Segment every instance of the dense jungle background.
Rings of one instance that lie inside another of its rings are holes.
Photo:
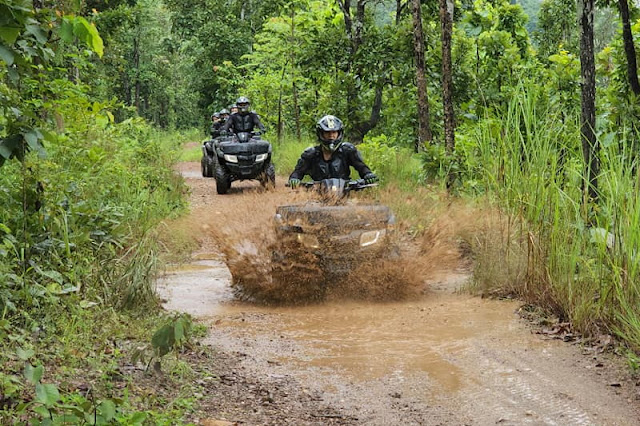
[[[287,177],[302,149],[314,142],[314,123],[328,112],[345,120],[348,140],[356,143],[384,184],[406,195],[426,186],[438,198],[457,198],[493,213],[482,229],[459,236],[474,261],[472,290],[485,295],[514,296],[555,316],[586,336],[613,335],[632,370],[640,368],[640,186],[639,163],[640,84],[637,73],[640,15],[634,2],[543,0],[511,3],[505,0],[451,1],[313,0],[151,0],[58,1],[0,0],[0,422],[9,424],[34,418],[50,424],[73,423],[173,424],[198,404],[191,388],[171,397],[148,393],[128,381],[116,381],[126,358],[169,372],[177,380],[193,372],[177,354],[203,331],[187,317],[163,314],[153,290],[154,279],[163,262],[180,260],[194,244],[187,235],[167,234],[165,221],[182,215],[187,208],[185,183],[172,171],[185,142],[205,139],[211,113],[229,107],[239,95],[248,96],[268,129],[266,137],[275,144],[277,173]],[[397,203],[397,209],[411,225],[412,236],[429,229],[428,214]]]

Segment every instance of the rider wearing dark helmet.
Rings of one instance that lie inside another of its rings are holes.
[[[326,115],[319,120],[316,125],[316,133],[320,144],[305,150],[302,154],[293,172],[289,178],[289,185],[294,189],[307,174],[315,181],[331,178],[339,178],[348,180],[350,175],[350,167],[354,167],[362,179],[369,183],[377,182],[377,177],[364,162],[360,153],[354,145],[343,141],[344,126],[341,120],[332,115]]]
[[[252,132],[256,126],[257,127],[264,132],[265,128],[261,122],[259,116],[255,113],[250,111],[250,100],[246,97],[242,96],[235,101],[238,108],[238,113],[232,113],[221,128],[221,132],[226,132],[230,130],[235,133],[242,132]]]
[[[211,119],[212,123],[210,127],[210,133],[213,139],[214,138],[218,136],[219,136],[219,129],[223,123],[221,113],[217,112],[216,111],[213,115],[212,113]]]

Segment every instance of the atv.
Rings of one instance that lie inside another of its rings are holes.
[[[300,285],[293,287],[286,285],[286,291],[294,291],[302,298],[323,299],[327,286],[345,280],[348,274],[358,266],[362,260],[383,259],[391,258],[398,252],[392,240],[395,226],[395,217],[389,207],[383,205],[350,203],[348,199],[349,193],[374,186],[361,180],[326,179],[318,182],[303,182],[301,186],[316,191],[319,196],[318,201],[300,205],[277,206],[275,218],[276,243],[272,252],[272,278],[283,284],[298,281]]]
[[[229,190],[233,181],[244,180],[259,180],[264,187],[275,186],[275,168],[271,160],[272,148],[270,142],[260,139],[260,132],[240,132],[233,136],[221,137],[214,140],[212,145],[215,152],[215,158],[214,175],[218,194],[226,194]]]

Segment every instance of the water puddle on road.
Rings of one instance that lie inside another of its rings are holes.
[[[407,302],[381,303],[336,303],[295,307],[269,307],[240,303],[233,300],[233,293],[229,286],[230,275],[222,263],[214,260],[196,261],[193,267],[182,268],[162,278],[159,285],[162,294],[168,301],[165,306],[169,309],[188,312],[196,316],[210,319],[215,328],[234,338],[219,343],[233,344],[233,340],[244,340],[244,345],[263,341],[261,351],[270,359],[284,365],[290,364],[298,367],[328,369],[355,381],[366,381],[392,376],[400,380],[416,375],[427,375],[439,392],[454,393],[464,386],[465,375],[456,364],[457,360],[479,334],[498,338],[517,327],[514,312],[518,304],[512,302],[492,301],[442,291],[424,295],[420,299]],[[294,342],[297,350],[282,350],[283,342]]]

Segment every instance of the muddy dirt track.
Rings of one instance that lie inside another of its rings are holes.
[[[198,236],[201,246],[190,264],[168,271],[158,284],[168,309],[190,312],[211,327],[206,341],[217,353],[207,368],[207,394],[201,399],[201,424],[388,425],[640,425],[640,384],[627,377],[623,369],[598,349],[560,341],[553,335],[539,334],[516,314],[520,306],[517,302],[480,299],[456,291],[468,276],[452,260],[449,249],[419,258],[438,267],[421,266],[423,291],[405,301],[385,302],[331,300],[323,304],[273,307],[237,301],[231,288],[231,275],[225,261],[238,270],[234,255],[253,260],[241,263],[244,273],[254,267],[254,278],[259,280],[266,260],[262,259],[276,205],[302,201],[279,181],[276,190],[265,194],[257,183],[234,183],[229,195],[217,196],[213,179],[202,179],[198,163],[183,163],[179,168],[191,189],[192,214],[185,221],[172,226],[190,227]]]

